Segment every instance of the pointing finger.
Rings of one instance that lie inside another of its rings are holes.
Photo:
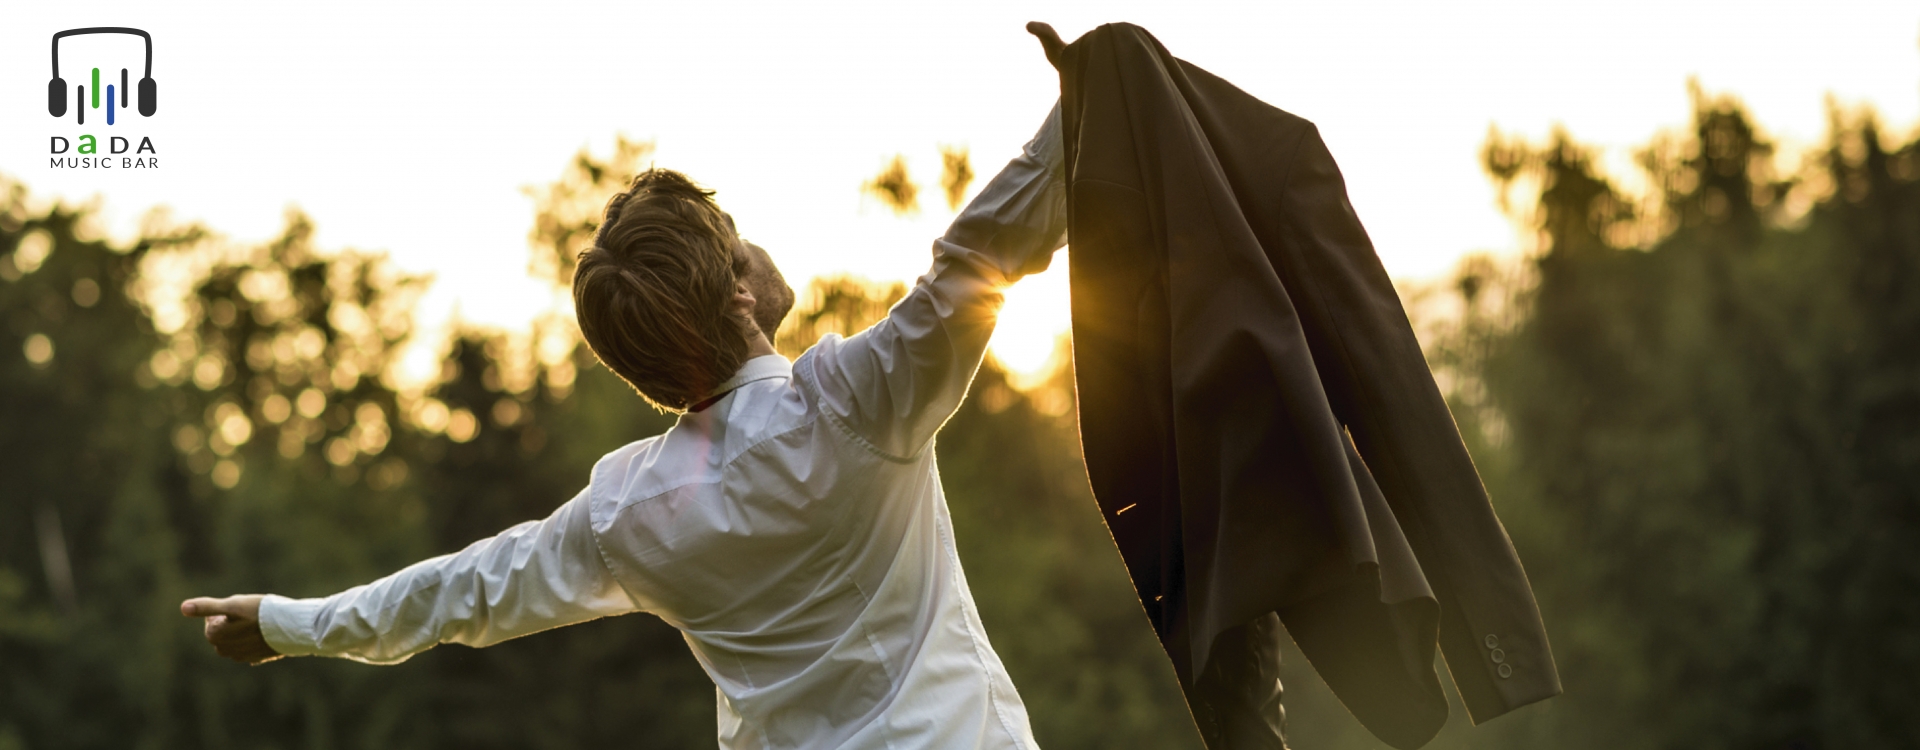
[[[206,597],[198,597],[183,601],[181,605],[182,615],[188,617],[204,617],[215,613],[218,600]]]
[[[181,608],[183,616],[192,617],[208,617],[218,615],[243,615],[232,597],[224,598],[198,597],[183,602]]]

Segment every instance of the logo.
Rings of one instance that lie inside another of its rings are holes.
[[[65,30],[53,34],[51,48],[53,74],[48,84],[47,111],[53,118],[63,118],[72,106],[75,125],[88,126],[89,109],[96,110],[95,118],[104,117],[105,125],[112,126],[123,116],[120,111],[133,106],[144,117],[152,117],[157,110],[157,86],[152,76],[153,46],[151,36],[144,30],[125,27],[90,27]],[[69,100],[69,83],[60,76],[60,41],[66,37],[94,34],[136,35],[143,40],[145,53],[143,75],[138,81],[136,102],[128,68],[121,68],[117,85],[109,76],[103,87],[101,68],[93,67],[89,78],[72,87]],[[86,131],[67,135],[50,135],[50,168],[75,170],[158,169],[157,150],[150,136],[129,136],[108,135],[102,138]]]
[[[157,109],[157,86],[152,77],[152,41],[150,35],[142,30],[124,27],[89,27],[56,32],[52,38],[52,56],[53,76],[48,85],[48,112],[55,118],[65,116],[67,109],[67,83],[60,75],[59,42],[63,37],[92,34],[126,34],[140,36],[145,43],[145,71],[138,83],[137,111],[144,117],[153,116]],[[100,68],[92,68],[91,87],[84,83],[74,86],[74,106],[77,124],[86,124],[86,109],[103,109]],[[122,67],[118,87],[110,82],[105,86],[104,104],[106,124],[110,126],[116,123],[116,110],[127,108],[129,99],[129,71]]]

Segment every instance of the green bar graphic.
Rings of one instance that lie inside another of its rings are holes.
[[[100,89],[99,76],[100,72],[98,68],[92,68],[92,100],[91,104],[93,108],[100,108]]]

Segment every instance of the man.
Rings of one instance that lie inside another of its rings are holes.
[[[793,303],[793,294],[764,250],[743,240],[707,192],[675,172],[652,169],[609,203],[594,248],[580,256],[573,287],[581,333],[598,358],[656,406],[682,414],[669,432],[616,449],[597,462],[586,488],[547,517],[330,597],[298,600],[271,595],[189,599],[182,614],[206,618],[206,638],[226,658],[253,664],[293,655],[327,655],[390,665],[444,641],[479,646],[599,617],[646,611],[679,628],[716,686],[722,748],[1033,748],[1024,706],[984,633],[955,550],[932,447],[934,434],[959,405],[984,353],[1007,283],[1044,267],[1066,237],[1058,106],[1035,137],[934,243],[934,266],[884,320],[849,338],[829,335],[790,364],[768,340]]]

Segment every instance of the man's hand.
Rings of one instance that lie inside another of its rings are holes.
[[[241,663],[255,665],[283,657],[265,641],[259,625],[258,617],[262,595],[240,595],[221,599],[201,597],[182,602],[181,609],[183,616],[205,618],[205,637],[220,656]]]

